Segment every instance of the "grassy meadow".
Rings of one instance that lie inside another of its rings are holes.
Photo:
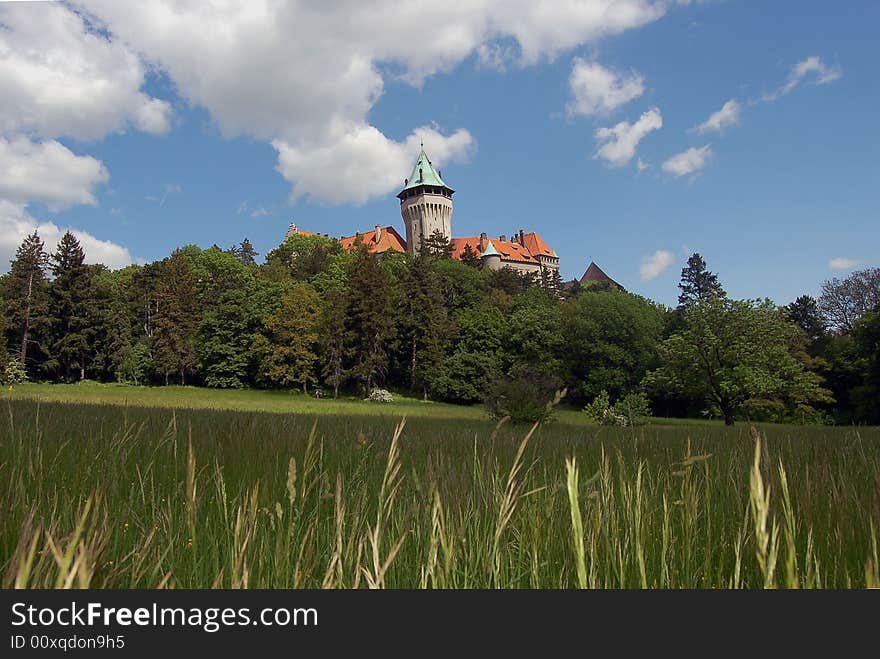
[[[160,398],[174,391],[79,385],[61,388],[30,385],[0,395],[0,496],[4,518],[0,532],[0,572],[3,587],[193,588],[224,587],[570,588],[877,587],[880,522],[880,429],[767,425],[659,424],[626,429],[592,426],[571,410],[544,427],[494,426],[480,410],[409,401],[386,405],[306,399],[280,394],[200,391],[178,406]]]

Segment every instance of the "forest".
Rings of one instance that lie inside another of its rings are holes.
[[[701,255],[693,254],[682,271],[677,306],[673,309],[606,283],[583,286],[546,273],[526,277],[510,269],[482,270],[478,258],[452,259],[450,245],[442,235],[434,234],[415,258],[400,253],[371,254],[363,244],[350,253],[331,237],[293,235],[261,259],[248,240],[227,249],[186,245],[162,260],[112,271],[100,264],[89,264],[78,240],[68,231],[53,250],[35,233],[23,240],[0,283],[0,333],[6,340],[0,354],[0,378],[9,386],[23,381],[74,382],[87,380],[157,386],[175,384],[222,388],[290,389],[307,395],[367,397],[380,388],[430,400],[467,404],[485,403],[491,414],[525,420],[539,417],[556,392],[564,392],[563,405],[587,409],[600,421],[612,423],[643,415],[743,420],[833,424],[880,424],[880,268],[869,268],[823,282],[818,299],[805,294],[781,308],[768,299],[732,300]]]

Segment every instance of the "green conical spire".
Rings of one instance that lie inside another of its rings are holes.
[[[487,241],[487,245],[485,250],[482,250],[481,257],[496,256],[500,256],[500,255],[495,248],[491,241]]]
[[[434,167],[426,153],[422,147],[418,158],[403,190],[403,191],[425,185],[430,186],[445,187],[451,190],[441,178],[439,173]]]

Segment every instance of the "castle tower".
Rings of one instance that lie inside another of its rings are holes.
[[[417,254],[423,241],[439,229],[449,240],[451,236],[451,219],[453,208],[452,196],[455,191],[444,183],[438,170],[436,170],[422,147],[417,161],[409,178],[405,180],[404,187],[397,196],[400,200],[401,212],[406,230],[407,251],[412,255]]]

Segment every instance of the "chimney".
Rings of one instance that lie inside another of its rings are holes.
[[[381,239],[381,229],[379,225],[375,225],[375,241],[378,245]]]
[[[524,246],[524,229],[520,227],[519,234],[519,241],[520,245]]]
[[[502,233],[499,237],[499,239],[501,242],[505,242],[506,240],[506,236],[503,234]]]

